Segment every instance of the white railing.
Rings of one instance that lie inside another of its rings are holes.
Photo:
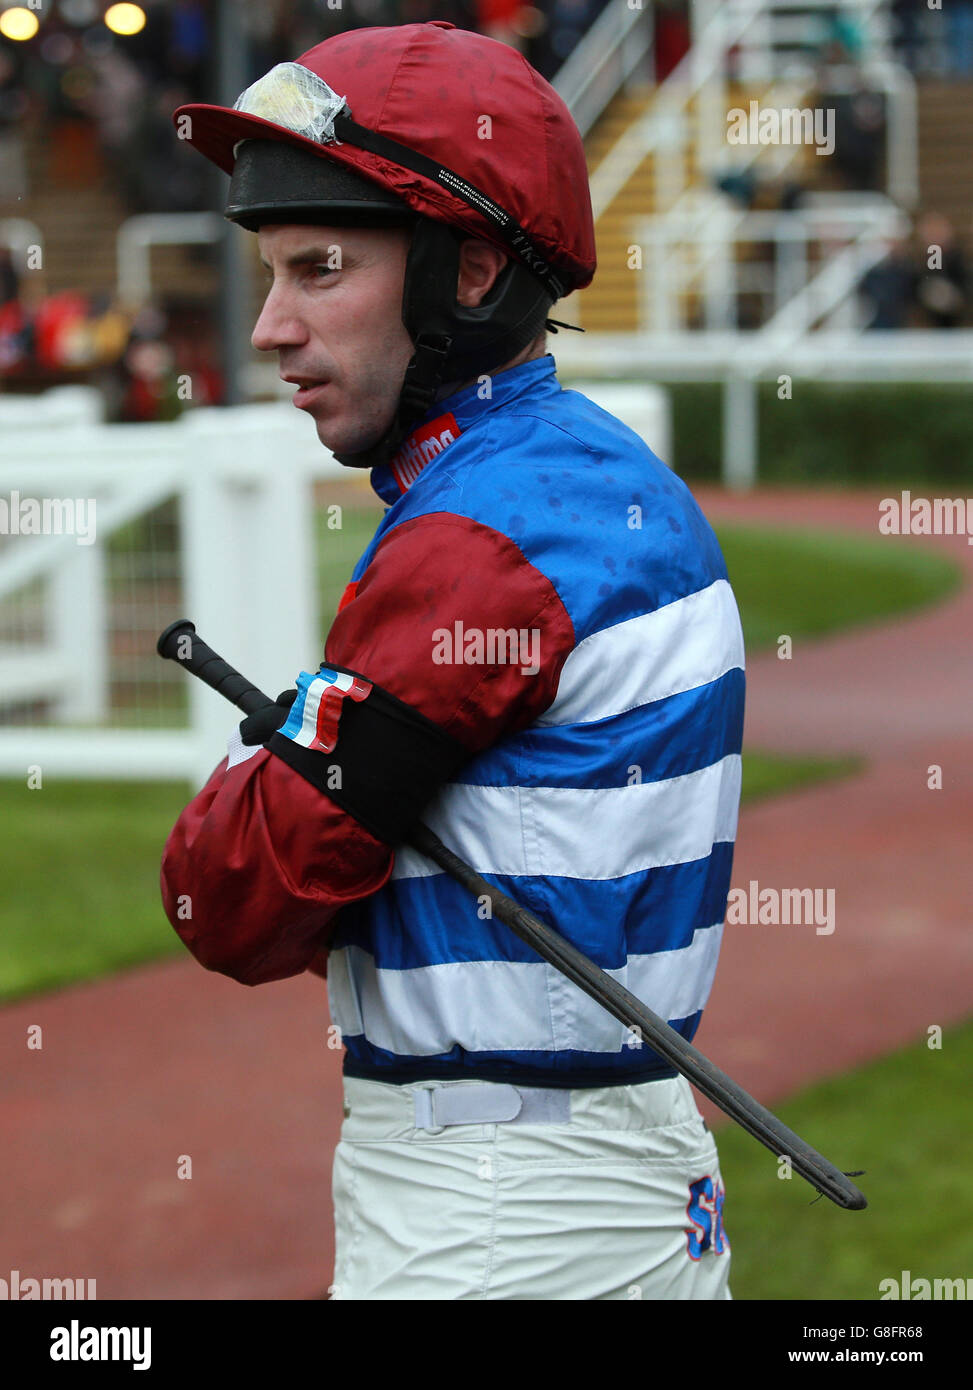
[[[53,727],[0,728],[0,775],[19,775],[34,762],[58,776],[204,778],[219,759],[233,716],[221,699],[198,682],[189,682],[190,726],[186,731],[144,730],[137,733],[101,727],[108,709],[108,605],[105,544],[117,529],[172,497],[178,498],[181,542],[181,590],[186,611],[209,641],[226,649],[247,673],[270,690],[283,672],[302,670],[318,648],[312,481],[344,472],[297,412],[285,404],[196,410],[167,425],[79,425],[67,437],[63,429],[20,431],[11,437],[0,465],[0,494],[12,511],[26,500],[83,499],[91,543],[79,543],[78,534],[8,534],[0,538],[0,601],[12,599],[33,581],[44,584],[44,640],[6,644],[0,652],[0,709],[28,700],[49,704],[55,721],[91,724],[82,732]],[[163,614],[162,624],[185,614]]]
[[[653,43],[654,8],[650,0],[643,5],[624,5],[615,1],[607,5],[555,75],[551,83],[567,105],[584,138],[614,97],[643,67]]]
[[[42,635],[0,642],[0,714],[26,703],[45,706],[50,722],[0,728],[0,776],[22,776],[33,764],[54,777],[185,778],[200,786],[220,759],[235,718],[229,705],[197,680],[186,679],[191,717],[187,729],[152,727],[135,731],[110,726],[110,619],[120,596],[110,593],[108,542],[120,527],[176,497],[179,517],[178,585],[170,583],[163,600],[153,592],[148,613],[159,629],[180,616],[190,617],[204,637],[272,695],[320,652],[317,605],[314,481],[341,479],[346,488],[358,481],[321,446],[308,418],[284,403],[191,411],[172,424],[43,426],[58,411],[43,397],[34,399],[36,429],[11,435],[0,465],[0,497],[12,517],[23,501],[83,500],[85,507],[84,543],[70,526],[61,534],[19,534],[15,524],[0,535],[0,612],[7,628],[28,585]],[[657,387],[597,381],[578,383],[595,401],[630,425],[662,458],[670,452],[668,396]],[[141,620],[125,631],[138,637],[139,664],[163,665],[153,652],[157,631],[146,634]]]
[[[703,87],[715,78],[723,84],[726,54],[765,5],[767,0],[741,0],[740,7],[719,6],[695,37],[691,48],[655,93],[647,113],[624,132],[593,173],[590,182],[595,221],[617,197],[649,153],[654,150],[664,169],[656,171],[656,209],[670,206],[688,184],[681,166],[688,143],[688,108]]]
[[[747,489],[756,481],[757,437],[756,383],[763,377],[843,381],[923,381],[973,383],[973,330],[903,330],[882,332],[808,334],[777,347],[768,358],[767,341],[759,334],[691,332],[656,334],[589,334],[558,346],[559,376],[572,385],[576,376],[620,382],[698,380],[724,383],[723,444],[723,482],[732,488]]]
[[[681,200],[681,209],[639,221],[635,229],[638,242],[648,248],[646,272],[643,276],[640,320],[651,333],[687,328],[687,292],[700,286],[706,327],[715,330],[738,327],[737,306],[741,290],[756,290],[772,300],[772,316],[763,327],[767,330],[807,331],[826,309],[809,318],[809,307],[828,300],[830,309],[836,309],[855,293],[863,273],[886,253],[888,240],[907,234],[909,221],[881,194],[824,195],[793,211],[748,212],[735,208],[716,195],[700,194],[694,201]],[[738,252],[745,245],[766,243],[774,247],[770,263],[739,262]],[[832,260],[811,279],[808,250],[815,244],[827,247]],[[854,243],[858,249],[854,256],[842,255],[835,249]]]
[[[125,306],[137,307],[147,302],[152,294],[151,250],[153,246],[215,243],[219,241],[227,224],[221,214],[214,212],[142,213],[129,218],[119,227],[116,240],[117,298]]]
[[[886,190],[890,198],[904,208],[913,210],[919,202],[919,138],[918,95],[915,79],[908,69],[890,59],[872,61],[866,68],[868,76],[886,97],[886,155],[887,163]]]
[[[860,30],[863,48],[871,52],[889,52],[890,42],[887,0],[845,0],[837,5],[834,0],[768,0],[763,13],[744,35],[739,46],[737,61],[740,80],[762,82],[770,80],[783,66],[794,65],[807,66],[809,49],[815,52],[829,36],[829,17],[834,11],[853,21]]]
[[[653,95],[646,113],[625,130],[590,177],[595,221],[616,199],[650,153],[655,154],[653,206],[658,213],[671,209],[692,184],[688,152],[694,147],[696,168],[703,179],[729,167],[725,142],[729,56],[753,29],[784,8],[770,0],[737,0],[729,4],[714,0],[695,0],[692,9],[694,28],[692,47]],[[888,114],[886,191],[900,206],[913,207],[918,197],[918,128],[915,84],[910,74],[890,59],[885,41],[876,37],[877,48],[861,65],[867,80],[884,95]],[[782,72],[773,60],[773,26],[765,27],[761,42],[769,45],[768,74],[773,73],[775,85],[761,100],[765,107],[782,107],[794,90],[812,93],[817,83],[812,65],[788,64]],[[844,0],[844,4],[827,6],[852,13],[872,24],[884,9],[884,0]],[[733,169],[744,168],[767,149],[761,147],[734,158]]]
[[[847,240],[847,244],[826,259],[817,273],[805,282],[789,300],[780,304],[757,336],[768,355],[796,342],[858,292],[864,275],[888,253],[890,244],[908,234],[909,221],[894,205],[877,203],[857,208],[833,207],[780,215],[804,223],[804,230],[815,228],[814,234],[821,242],[828,238]]]
[[[6,437],[11,431],[46,429],[62,429],[99,423],[104,419],[105,403],[102,394],[92,386],[66,385],[49,389],[41,395],[16,395],[0,394],[0,433]]]
[[[37,224],[25,218],[16,218],[10,217],[0,219],[0,245],[5,245],[19,258],[21,271],[36,267],[28,267],[28,257],[33,247],[37,247],[43,260],[43,236]]]

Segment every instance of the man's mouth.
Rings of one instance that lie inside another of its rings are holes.
[[[297,387],[292,402],[296,408],[306,408],[314,402],[329,383],[329,379],[315,379],[307,377],[287,376],[281,379]]]

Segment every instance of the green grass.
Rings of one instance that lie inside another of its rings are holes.
[[[758,386],[758,476],[762,484],[830,488],[869,487],[894,496],[903,487],[952,497],[970,496],[973,477],[973,441],[969,421],[969,386],[963,382],[842,382],[794,378],[791,399],[780,399],[776,377]],[[721,469],[724,396],[720,382],[667,382],[672,414],[672,450],[667,461],[683,478],[718,481]]]
[[[748,652],[776,644],[779,635],[788,634],[793,639],[814,637],[886,618],[939,601],[959,588],[963,573],[953,561],[896,537],[870,537],[812,530],[722,525],[715,527],[740,610]],[[341,529],[329,530],[324,510],[317,513],[319,599],[325,633],[353,567],[371,538],[381,515],[373,509],[343,508]]]
[[[793,757],[748,749],[744,749],[742,763],[742,799],[745,803],[804,788],[818,783],[852,775],[862,771],[866,765],[864,758],[850,757]]]
[[[781,1120],[843,1170],[866,1169],[856,1181],[870,1202],[865,1212],[845,1212],[823,1197],[819,1202],[803,1179],[779,1180],[775,1157],[733,1124],[719,1127],[717,1138],[726,1190],[725,1221],[732,1248],[731,1289],[736,1299],[768,1300],[880,1299],[879,1281],[909,1270],[914,1278],[973,1278],[973,1186],[969,1183],[968,1136],[973,1130],[973,1023],[943,1034],[941,1051],[928,1048],[925,1034],[917,1044],[801,1093],[776,1109]],[[799,1046],[793,1038],[780,1045]]]
[[[159,868],[163,844],[188,796],[184,783],[58,782],[48,778],[40,789],[28,790],[25,781],[0,783],[0,794],[16,832],[0,836],[0,881],[4,886],[0,923],[0,999],[99,976],[105,972],[185,950],[161,911]]]
[[[958,566],[937,554],[891,537],[866,537],[838,533],[731,526],[716,528],[740,611],[748,652],[775,644],[786,633],[795,641],[878,621],[943,599],[959,588],[963,576]]]
[[[185,950],[163,914],[159,889],[159,865],[165,840],[189,795],[183,783],[58,782],[48,779],[40,790],[28,790],[23,782],[0,782],[0,793],[17,824],[17,834],[0,837],[0,880],[6,885],[0,916],[0,1000],[85,979]],[[854,760],[789,758],[750,753],[744,755],[744,800],[855,771]]]
[[[328,511],[320,507],[315,514],[317,546],[317,577],[321,639],[323,643],[334,617],[339,602],[357,561],[368,545],[382,516],[381,507],[363,507],[343,506],[341,514],[341,527],[335,528],[330,527]]]

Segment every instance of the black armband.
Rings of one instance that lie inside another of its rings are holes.
[[[377,838],[392,846],[403,843],[429,801],[471,755],[470,751],[419,712],[360,674],[343,667],[323,663],[317,674],[300,673],[297,693],[286,720],[269,738],[265,747],[358,821]]]

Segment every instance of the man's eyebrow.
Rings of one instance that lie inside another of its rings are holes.
[[[284,259],[284,265],[288,268],[294,268],[314,264],[327,263],[337,249],[334,243],[326,247],[315,246],[293,253]],[[260,259],[260,264],[269,271],[273,268],[261,254]],[[342,252],[342,260],[345,254]]]

